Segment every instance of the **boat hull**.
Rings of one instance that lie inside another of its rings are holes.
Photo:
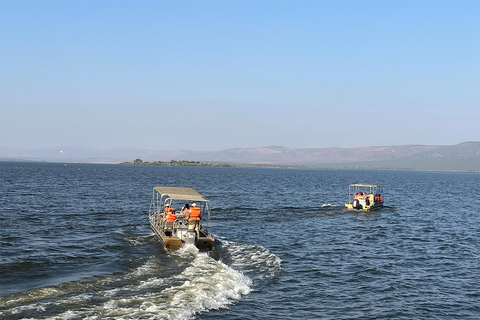
[[[370,206],[371,205],[367,205],[361,206],[361,208],[354,207],[353,203],[345,203],[345,207],[349,210],[364,211],[368,212],[371,211],[379,210],[379,209],[383,208],[383,203],[376,203]]]

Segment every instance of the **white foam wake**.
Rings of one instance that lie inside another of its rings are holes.
[[[228,248],[228,252],[232,261],[230,263],[232,267],[241,271],[255,282],[269,282],[282,274],[283,274],[282,260],[268,249],[258,245],[248,245],[226,240],[222,240],[223,244]]]
[[[81,281],[52,288],[35,289],[30,292],[2,298],[0,304],[4,311],[0,312],[0,316],[6,318],[10,315],[29,315],[23,319],[28,319],[30,315],[35,314],[32,318],[62,319],[102,319],[106,318],[125,319],[192,319],[196,314],[210,310],[224,308],[238,300],[251,291],[251,280],[240,272],[233,269],[220,261],[216,261],[205,253],[199,253],[195,247],[187,246],[173,255],[179,255],[183,258],[192,259],[191,263],[178,274],[167,277],[162,272],[155,257],[151,257],[146,263],[126,274],[87,281]]]

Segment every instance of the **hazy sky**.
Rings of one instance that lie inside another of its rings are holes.
[[[480,140],[480,1],[407,0],[403,1],[233,1],[42,1],[0,0],[0,146],[27,148],[70,146],[102,148],[132,147],[158,149],[220,150],[233,147],[256,147],[274,145],[297,147],[346,147],[409,144],[453,144],[470,140]]]

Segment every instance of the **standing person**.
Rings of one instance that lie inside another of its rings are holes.
[[[192,203],[192,207],[190,208],[190,212],[188,216],[189,225],[188,229],[190,230],[194,230],[198,231],[200,226],[200,219],[201,211],[199,207],[197,207],[196,203]]]

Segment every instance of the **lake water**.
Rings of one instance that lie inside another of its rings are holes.
[[[0,253],[0,319],[348,319],[480,319],[480,173],[464,173],[238,168],[181,167],[0,162]],[[212,201],[212,231],[218,238],[218,261],[190,247],[168,254],[152,234],[148,224],[148,210],[153,186],[191,186]],[[385,209],[372,213],[347,212],[343,207],[350,182],[376,183],[384,185]]]

